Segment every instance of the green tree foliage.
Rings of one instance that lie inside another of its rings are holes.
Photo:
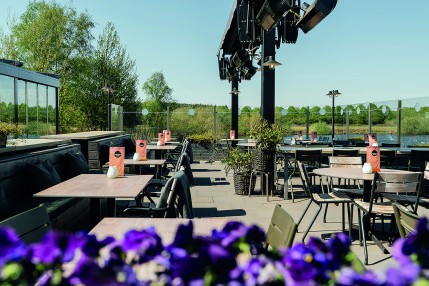
[[[173,100],[172,95],[173,90],[169,87],[164,75],[162,71],[159,71],[152,74],[143,85],[142,90],[146,94],[147,98],[143,103],[143,108],[149,109],[150,113],[144,120],[146,124],[154,128],[156,132],[159,132],[166,128],[166,115],[161,113],[166,112],[168,104],[174,106],[175,101]]]

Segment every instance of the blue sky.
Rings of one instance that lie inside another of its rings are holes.
[[[402,99],[429,96],[429,25],[426,13],[429,9],[429,1],[415,1],[405,6],[398,1],[377,0],[338,0],[337,8],[314,29],[307,34],[300,32],[296,45],[282,44],[275,57],[284,65],[276,69],[276,106],[301,106],[330,105],[330,99],[324,94],[333,89],[338,89],[342,94],[336,101],[338,105]],[[97,25],[93,32],[97,38],[108,21],[113,22],[131,58],[135,59],[139,76],[139,97],[146,98],[140,87],[153,72],[163,71],[169,85],[173,90],[173,97],[179,102],[230,105],[230,82],[219,80],[216,54],[228,19],[233,0],[162,0],[158,1],[150,0],[76,0],[71,3],[80,11],[87,10]],[[239,86],[240,93],[239,106],[260,106],[260,72],[249,81],[242,81]],[[0,26],[4,26],[8,14],[20,15],[26,8],[28,1],[20,0],[1,0],[2,8],[0,12]]]

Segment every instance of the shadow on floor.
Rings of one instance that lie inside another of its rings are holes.
[[[219,172],[223,170],[217,169],[194,169],[193,167],[192,171],[195,172]]]
[[[194,177],[195,184],[199,186],[204,186],[223,185],[230,185],[230,183],[224,178],[220,178],[202,177]]]
[[[198,218],[205,217],[225,217],[240,216],[244,216],[246,215],[246,211],[242,209],[221,210],[219,210],[216,208],[193,208],[194,217]]]

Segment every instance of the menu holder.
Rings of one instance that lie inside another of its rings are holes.
[[[370,133],[365,136],[366,137],[364,138],[368,140],[364,140],[369,142],[369,146],[374,146],[375,143],[377,147],[378,142],[377,144],[377,134],[373,133]]]
[[[145,140],[136,140],[136,153],[139,153],[140,155],[140,161],[146,161],[147,159],[147,141]]]
[[[314,130],[311,134],[311,140],[312,142],[316,142],[317,140],[317,132],[315,131]]]
[[[165,142],[164,133],[158,133],[158,143],[161,145],[165,145]]]
[[[230,139],[235,139],[235,130],[230,130]]]
[[[367,146],[366,155],[366,162],[371,164],[373,173],[374,172],[379,172],[380,170],[380,147],[376,146]]]
[[[297,140],[302,140],[302,131],[298,131],[297,136]]]
[[[124,165],[125,151],[125,147],[110,147],[109,158],[109,166],[116,166],[118,171],[118,176],[124,176]]]

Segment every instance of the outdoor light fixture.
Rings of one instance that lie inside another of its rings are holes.
[[[234,66],[232,66],[226,69],[226,76],[229,81],[231,81],[234,77],[238,75],[238,71],[236,67]]]
[[[337,4],[337,0],[317,0],[310,5],[306,3],[303,4],[305,11],[304,15],[300,17],[300,20],[295,24],[305,33],[306,33],[315,27],[319,23],[328,15],[330,14]]]
[[[253,66],[251,62],[249,62],[244,66],[243,66],[241,70],[245,80],[249,80],[256,74],[257,70],[257,68]]]
[[[281,19],[284,15],[291,7],[291,0],[265,0],[261,8],[256,17],[256,19],[260,26],[266,31],[271,30]]]
[[[234,87],[230,93],[232,95],[237,95],[241,92],[236,88]]]
[[[326,95],[332,98],[332,132],[331,136],[332,142],[334,141],[335,129],[334,130],[335,120],[335,97],[337,97],[342,94],[337,90],[331,90],[333,91],[329,91]]]
[[[263,66],[269,67],[270,70],[274,70],[276,66],[282,65],[281,63],[276,61],[277,60],[274,60],[272,56],[269,56],[263,64]]]
[[[235,66],[239,68],[246,64],[249,60],[250,62],[250,57],[248,51],[244,49],[237,51],[232,58],[232,62],[233,62]]]

